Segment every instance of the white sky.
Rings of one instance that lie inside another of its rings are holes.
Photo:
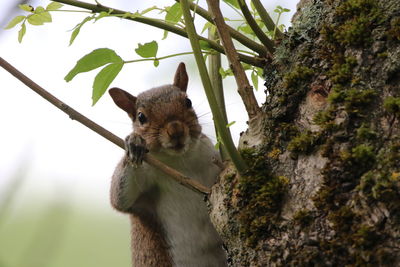
[[[75,204],[83,206],[94,206],[109,209],[108,198],[110,178],[115,166],[123,154],[121,149],[68,117],[43,99],[1,68],[0,70],[0,197],[18,169],[25,168],[26,177],[18,196],[17,206],[42,200],[47,202],[56,197],[67,197],[72,199]],[[103,19],[94,24],[90,22],[85,25],[73,45],[69,47],[70,30],[88,14],[53,12],[53,23],[42,26],[27,25],[27,32],[21,45],[17,40],[18,26],[11,30],[0,30],[0,55],[37,83],[69,105],[109,130],[121,137],[125,137],[131,129],[128,117],[115,106],[107,93],[93,108],[91,104],[91,86],[97,71],[79,75],[70,83],[64,82],[64,77],[79,58],[97,48],[107,47],[113,49],[125,60],[138,58],[134,51],[138,43],[145,43],[154,40],[159,42],[158,56],[162,56],[191,50],[188,40],[172,34],[165,40],[161,41],[163,32],[146,25],[113,18]],[[160,61],[159,68],[154,68],[152,62],[146,62],[127,64],[111,86],[116,86],[126,89],[135,94],[155,86],[171,83],[179,61],[187,62],[190,80],[188,93],[199,116],[209,112],[208,107],[192,56],[185,56]],[[228,93],[226,101],[229,119],[237,121],[231,128],[236,142],[240,132],[246,129],[246,114],[232,79],[225,84],[225,89]],[[111,7],[132,11],[141,10],[154,5],[172,5],[175,1],[125,1],[121,0],[107,1],[99,1]],[[289,14],[285,14],[281,22],[286,25],[295,10],[296,1],[271,1],[263,0],[270,12],[278,4],[293,11]],[[1,0],[0,22],[6,17],[9,10],[16,1],[12,0]],[[213,136],[212,118],[210,114],[200,118],[207,135]],[[261,79],[259,83],[258,99],[262,102],[264,97]],[[29,2],[34,6],[40,5],[46,6],[50,1],[41,0]],[[203,23],[197,26],[198,31],[202,29]],[[200,1],[201,6],[205,7],[204,1]]]

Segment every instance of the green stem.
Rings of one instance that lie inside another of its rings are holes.
[[[278,24],[282,13],[278,13],[278,16],[276,21],[274,30],[273,34],[273,38],[275,39],[277,31],[281,32],[278,30]]]
[[[184,29],[175,26],[167,23],[163,21],[138,15],[132,14],[132,16],[124,16],[123,18],[134,21],[142,23],[158,28],[174,33],[183,37],[188,38],[188,35]],[[110,14],[115,15],[122,15],[129,14],[129,12],[124,11],[107,7],[102,5],[97,5],[86,3],[81,1],[73,0],[55,0],[53,1],[81,8],[90,10],[95,13],[99,13],[103,11],[108,12],[111,10]],[[265,62],[261,58],[251,57],[246,55],[238,54],[241,61],[249,64],[254,66],[263,67]],[[197,38],[208,43],[211,48],[221,53],[225,53],[223,47],[217,43],[201,36],[197,36]]]
[[[262,57],[265,57],[268,53],[268,52],[272,53],[272,51],[268,51],[266,47],[252,40],[241,33],[232,28],[233,27],[228,26],[228,29],[232,37],[243,45],[256,52]],[[208,21],[214,24],[213,19],[211,13],[204,9],[199,6],[198,6],[193,3],[189,3],[190,7],[191,11],[192,10]],[[175,0],[176,2],[180,2],[182,0]]]
[[[254,18],[253,18],[249,9],[245,1],[246,0],[238,0],[238,3],[247,22],[250,27],[253,31],[254,33],[261,42],[266,48],[267,46],[268,51],[274,52],[275,51],[275,47],[274,42],[267,37],[267,36],[258,25]]]
[[[276,29],[277,29],[277,25],[275,24],[270,16],[264,7],[260,0],[251,0],[258,13],[260,17],[263,21],[269,31],[276,31],[278,39],[283,37],[283,33],[278,29],[277,32]],[[275,38],[275,32],[274,34],[274,40]]]
[[[247,168],[247,167],[241,156],[237,150],[234,144],[231,136],[224,122],[223,116],[218,106],[215,96],[207,70],[203,57],[201,50],[197,33],[191,16],[190,11],[189,5],[187,0],[181,0],[181,5],[186,26],[189,38],[194,54],[195,58],[201,78],[210,107],[213,115],[214,121],[220,137],[233,163],[237,169],[239,173],[243,174]]]
[[[216,53],[208,56],[208,67],[211,84],[215,94],[219,109],[222,114],[224,120],[224,124],[227,125],[228,121],[226,111],[225,99],[224,98],[223,83],[222,78],[218,70],[221,68],[221,54]],[[211,40],[219,40],[218,35],[215,28],[210,28],[208,31],[208,38]],[[222,160],[226,160],[229,159],[229,155],[226,150],[224,146],[219,146],[219,149]],[[216,129],[215,127],[216,135],[218,135],[217,127]],[[229,127],[228,129],[229,134],[231,134]]]

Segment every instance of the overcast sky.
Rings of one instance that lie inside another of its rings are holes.
[[[108,197],[110,178],[115,166],[123,154],[121,149],[78,123],[71,120],[64,114],[44,100],[1,68],[0,69],[0,194],[13,179],[13,174],[22,168],[26,176],[18,198],[17,205],[41,200],[48,201],[55,197],[69,196],[77,204],[109,208]],[[124,138],[131,130],[128,117],[114,105],[109,96],[105,95],[93,108],[91,104],[91,88],[96,71],[78,75],[72,82],[66,83],[64,77],[79,58],[97,48],[107,47],[113,49],[125,60],[138,58],[134,51],[138,43],[144,43],[156,40],[159,44],[158,56],[190,51],[190,45],[188,40],[172,34],[165,40],[161,40],[164,32],[139,23],[113,18],[102,19],[94,24],[90,22],[86,24],[72,46],[68,46],[72,28],[89,14],[75,13],[53,12],[53,23],[42,26],[27,25],[27,32],[21,45],[17,40],[18,26],[11,30],[0,30],[0,55],[33,80],[72,107],[119,136]],[[134,94],[159,85],[171,83],[178,63],[182,61],[187,63],[190,83],[188,91],[205,131],[214,141],[212,120],[192,55],[160,61],[159,68],[154,68],[151,62],[127,64],[111,86],[117,86],[128,90]],[[236,141],[240,132],[246,129],[246,114],[240,99],[237,94],[235,85],[232,80],[225,83],[229,121],[238,121],[232,127],[233,136]],[[134,11],[141,10],[154,5],[172,5],[175,1],[129,1],[116,0],[100,2],[119,9]],[[281,22],[288,25],[297,1],[265,1],[270,12],[277,4],[292,9],[291,13],[285,15]],[[2,0],[0,12],[0,21],[9,20],[9,13],[16,0]],[[46,6],[50,1],[30,1],[31,6]],[[264,98],[261,79],[258,95],[261,104]],[[201,29],[204,23],[199,23],[197,30]],[[205,6],[204,1],[200,1],[200,5]],[[18,11],[14,16],[24,12]],[[63,9],[73,9],[66,6]]]

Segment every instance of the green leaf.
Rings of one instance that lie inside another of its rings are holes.
[[[24,36],[26,32],[26,26],[24,22],[21,26],[21,28],[18,33],[18,39],[19,43],[21,43]]]
[[[37,7],[33,14],[28,16],[27,19],[28,22],[33,25],[42,25],[47,22],[52,22],[51,14],[47,11],[45,11],[43,7]]]
[[[181,3],[175,3],[175,4],[168,8],[165,18],[166,21],[171,22],[175,24],[179,22],[183,14],[180,4]]]
[[[26,4],[21,4],[23,5],[18,5],[20,9],[21,9],[28,12],[33,12],[34,10],[35,9],[31,6]]]
[[[258,76],[256,72],[256,71],[253,70],[251,73],[251,77],[253,85],[256,91],[257,89],[258,91]]]
[[[214,25],[212,23],[208,22],[206,22],[201,32],[202,33],[204,33],[205,30],[209,29]]]
[[[64,79],[68,82],[72,80],[77,74],[90,71],[102,66],[108,63],[123,63],[121,57],[116,54],[115,51],[107,48],[101,48],[97,49],[86,55],[79,60],[77,62],[73,69],[66,75]]]
[[[89,16],[85,18],[84,19],[81,23],[80,23],[76,25],[71,35],[69,45],[73,45],[72,44],[79,33],[82,26],[87,22],[95,18],[93,17],[95,16]]]
[[[92,99],[92,105],[95,105],[96,103],[101,97],[121,70],[124,64],[124,62],[116,62],[118,63],[113,63],[108,65],[101,70],[96,76],[93,84]]]
[[[153,10],[157,9],[157,6],[153,6],[144,10],[139,14],[144,15],[149,12]]]
[[[237,121],[233,121],[229,123],[226,125],[226,128],[228,128],[235,124],[236,122]]]
[[[156,41],[154,41],[147,43],[143,44],[143,45],[139,43],[137,49],[135,49],[135,52],[140,56],[144,58],[147,58],[156,57],[158,49],[158,45]]]
[[[156,58],[153,62],[154,66],[157,67],[159,66],[159,60],[157,59]]]
[[[166,30],[164,30],[163,36],[162,40],[165,40],[168,36],[168,31]]]
[[[19,23],[23,21],[26,17],[27,16],[21,16],[23,15],[14,17],[4,29],[10,29],[14,27]]]
[[[56,2],[51,2],[51,3],[47,5],[46,10],[48,11],[52,11],[60,9],[63,5],[63,4]]]
[[[236,8],[236,9],[240,9],[240,7],[237,0],[223,0],[224,2]]]
[[[207,51],[212,49],[208,42],[203,40],[199,40],[199,43],[202,50],[206,50]]]

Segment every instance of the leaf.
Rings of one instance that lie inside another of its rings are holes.
[[[92,99],[92,105],[95,105],[96,103],[101,97],[105,92],[111,83],[115,78],[121,70],[124,64],[124,62],[116,62],[118,63],[113,63],[108,65],[101,70],[96,76],[93,84]]]
[[[204,50],[208,51],[212,49],[208,42],[203,40],[199,40],[199,44],[202,50]]]
[[[158,45],[156,41],[154,41],[147,43],[143,44],[143,45],[139,43],[137,49],[135,49],[135,52],[140,56],[144,58],[147,58],[156,57],[158,49]]]
[[[18,33],[18,39],[19,43],[21,43],[24,36],[26,32],[26,26],[24,22],[21,26],[21,28]]]
[[[183,13],[181,8],[180,3],[175,3],[175,4],[168,8],[165,18],[166,21],[171,22],[175,24],[179,22],[181,18]]]
[[[236,9],[240,9],[240,7],[237,0],[223,0],[224,2],[236,8]]]
[[[20,15],[22,16],[17,16],[12,19],[4,29],[10,29],[14,27],[21,22],[27,17],[25,16],[24,16]]]
[[[159,65],[159,60],[157,59],[155,59],[153,63],[155,67],[158,67]]]
[[[80,23],[76,25],[71,35],[69,45],[73,45],[72,44],[79,33],[82,26],[87,22],[95,18],[93,17],[95,16],[89,16],[85,18],[84,19],[81,23]]]
[[[144,10],[139,14],[144,15],[149,12],[153,10],[157,9],[157,6],[153,6]]]
[[[47,5],[46,10],[48,11],[52,11],[60,9],[63,5],[61,3],[55,2],[51,2],[51,3]]]
[[[35,9],[31,6],[26,4],[21,4],[23,5],[18,5],[20,9],[25,10],[23,11],[33,12],[34,10]]]
[[[102,66],[108,63],[123,63],[121,57],[116,54],[115,51],[107,48],[101,48],[97,49],[86,55],[79,60],[77,62],[73,69],[66,75],[64,79],[68,82],[72,80],[77,74],[90,71]]]
[[[226,125],[226,128],[228,128],[235,124],[236,122],[237,121],[233,121],[229,123]]]
[[[52,22],[51,14],[47,11],[44,10],[44,8],[39,6],[40,7],[37,7],[33,14],[28,16],[27,19],[28,22],[33,25],[42,25],[47,22]]]
[[[254,87],[257,92],[258,90],[258,76],[256,72],[256,71],[253,70],[251,73],[251,79]]]
[[[166,30],[164,30],[163,36],[162,40],[165,40],[168,36],[168,31]]]
[[[201,32],[202,33],[204,33],[205,30],[209,29],[214,25],[212,23],[208,22],[206,22]]]

